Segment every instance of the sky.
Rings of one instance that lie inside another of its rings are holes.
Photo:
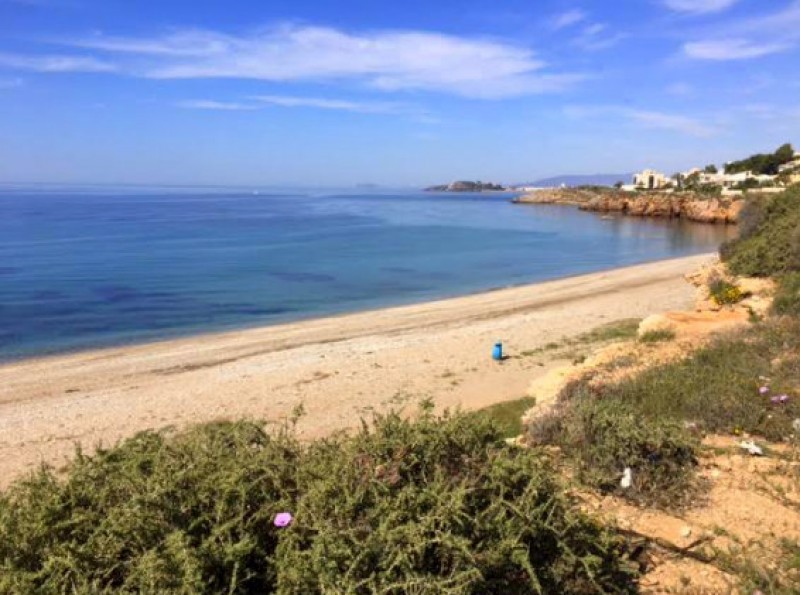
[[[355,185],[417,186],[467,178],[514,184],[560,174],[623,173],[651,166],[668,173],[772,150],[786,141],[800,145],[800,0],[403,0],[214,0],[0,0],[0,182],[226,185]]]

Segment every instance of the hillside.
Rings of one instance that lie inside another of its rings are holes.
[[[616,174],[569,174],[545,178],[531,182],[515,184],[516,187],[553,188],[563,186],[572,188],[582,186],[606,186],[611,187],[618,182],[627,182],[632,178],[632,173]]]

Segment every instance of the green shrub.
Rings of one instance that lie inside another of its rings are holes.
[[[738,286],[723,279],[718,279],[711,282],[709,286],[709,292],[710,296],[715,303],[719,305],[730,305],[735,304],[742,300],[746,296]]]
[[[773,302],[772,309],[775,314],[782,315],[788,315],[800,317],[800,273],[790,273],[781,278]]]
[[[520,399],[498,403],[471,413],[471,415],[488,418],[496,425],[502,438],[514,438],[523,433],[522,420],[522,415],[536,404],[536,399],[529,397],[524,397]]]
[[[636,585],[623,540],[582,513],[565,495],[544,457],[537,452],[505,446],[492,421],[465,414],[435,418],[428,412],[414,423],[389,414],[351,438],[341,435],[303,446],[288,431],[265,433],[259,425],[245,422],[204,425],[174,436],[147,432],[91,457],[79,456],[62,481],[46,468],[0,495],[0,593],[128,592],[173,593],[210,592],[263,593],[576,593],[633,592]],[[271,522],[278,511],[291,511],[295,520],[288,528],[278,529]]]
[[[656,330],[651,330],[644,333],[638,338],[641,343],[656,343],[674,340],[676,336],[675,332],[671,329],[654,329]]]
[[[755,196],[749,196],[746,201],[738,217],[738,235],[739,239],[745,239],[754,235],[766,218],[766,213],[767,199]]]
[[[588,485],[606,491],[616,492],[632,500],[671,508],[679,505],[692,491],[696,461],[695,454],[698,442],[681,424],[668,418],[660,420],[644,415],[633,406],[617,398],[594,398],[587,396],[574,402],[562,425],[558,437],[558,444],[567,456],[575,460],[579,479]],[[619,486],[625,468],[631,468],[633,480],[632,486],[626,489]]]
[[[769,201],[764,208],[763,219],[754,231],[748,230],[748,234],[741,235],[739,239],[725,245],[721,250],[721,256],[727,263],[734,274],[753,276],[774,276],[800,270],[800,203],[800,187],[792,187]]]

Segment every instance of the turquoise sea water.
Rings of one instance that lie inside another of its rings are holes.
[[[318,191],[125,188],[48,189],[8,188],[0,190],[0,359],[4,359],[235,328],[257,326],[317,316],[427,300],[713,250],[733,231],[719,226],[620,217],[606,218],[560,206],[520,206],[509,204],[510,195],[451,195],[396,191]]]

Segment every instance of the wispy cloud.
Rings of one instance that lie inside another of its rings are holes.
[[[240,36],[202,30],[186,30],[151,38],[94,37],[70,42],[74,45],[111,53],[135,55],[136,60],[128,66],[142,76],[163,79],[198,78],[232,78],[255,79],[279,82],[296,81],[326,82],[348,80],[386,91],[424,90],[481,98],[495,98],[565,91],[586,77],[578,73],[555,72],[529,48],[504,42],[417,31],[374,32],[357,34],[326,27],[283,25]]]
[[[552,25],[553,29],[558,30],[574,25],[586,19],[588,15],[582,10],[578,9],[574,9],[562,13],[556,16],[552,20]]]
[[[401,103],[357,101],[329,98],[294,96],[284,95],[260,95],[249,97],[244,101],[188,100],[179,102],[176,106],[187,109],[226,111],[245,111],[262,110],[271,107],[316,109],[366,114],[378,114],[408,116],[421,121],[431,122],[433,120],[427,112],[416,106]]]
[[[675,11],[689,13],[702,14],[720,12],[728,9],[738,2],[738,0],[664,0],[664,5],[669,8]]]
[[[259,106],[249,104],[233,102],[224,102],[213,100],[187,100],[178,102],[177,106],[186,109],[225,111],[249,111],[259,109]]]
[[[593,51],[602,50],[612,47],[625,38],[624,34],[610,32],[607,25],[603,23],[592,23],[583,28],[579,35],[573,41],[574,44],[583,49]]]
[[[692,40],[683,45],[683,53],[689,58],[714,61],[752,59],[795,49],[800,41],[800,0],[795,0],[780,11],[735,20],[716,26],[701,38]]]
[[[699,120],[682,115],[670,114],[655,111],[639,110],[628,110],[624,113],[629,118],[647,128],[657,129],[678,132],[686,135],[698,137],[709,137],[715,135],[719,130]]]
[[[551,25],[554,30],[560,30],[570,28],[573,33],[572,44],[584,50],[593,51],[605,49],[614,46],[627,36],[621,33],[610,31],[608,25],[604,23],[591,21],[589,14],[579,9],[573,9],[558,15],[551,20]]]
[[[761,44],[750,42],[744,39],[728,39],[724,40],[713,40],[684,43],[684,52],[688,57],[696,59],[721,61],[730,60],[738,60],[756,58],[784,51],[789,48],[786,44],[776,43],[765,43]]]
[[[379,102],[359,102],[345,100],[322,98],[274,95],[264,95],[254,97],[255,100],[272,105],[290,108],[312,108],[360,113],[387,114],[407,114],[411,111],[409,107],[399,104]]]
[[[28,71],[54,73],[77,72],[112,72],[116,70],[116,66],[108,62],[91,57],[64,55],[53,55],[37,56],[4,53],[0,53],[0,65],[11,69]]]
[[[666,113],[659,111],[618,106],[593,106],[572,105],[564,107],[564,112],[566,116],[577,119],[618,117],[631,122],[643,128],[663,130],[678,133],[689,136],[704,138],[712,136],[720,132],[717,128],[702,120],[679,114]]]

